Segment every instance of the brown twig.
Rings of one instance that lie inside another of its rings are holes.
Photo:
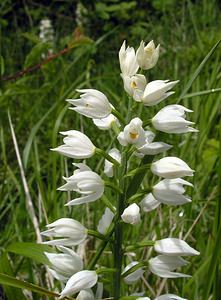
[[[68,48],[65,48],[59,52],[55,54],[49,55],[46,59],[39,63],[33,66],[31,66],[27,68],[15,73],[15,74],[9,76],[1,77],[0,80],[3,81],[15,80],[20,77],[24,76],[25,74],[33,72],[37,70],[41,69],[42,66],[48,63],[56,58],[65,54],[70,50],[71,50],[71,47],[66,47]]]

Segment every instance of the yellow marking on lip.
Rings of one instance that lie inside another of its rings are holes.
[[[135,139],[139,136],[137,135],[139,134],[130,132],[129,134],[131,139]]]
[[[135,81],[132,81],[131,83],[131,87],[134,89],[138,88],[137,87],[137,85]]]

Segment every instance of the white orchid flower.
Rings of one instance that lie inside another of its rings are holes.
[[[160,46],[159,44],[156,48],[154,43],[152,39],[145,47],[145,44],[142,40],[139,47],[137,50],[136,54],[138,63],[140,68],[144,70],[147,70],[153,68],[156,64],[158,60],[159,56],[159,52]]]
[[[94,271],[83,270],[74,274],[67,282],[65,287],[60,294],[59,300],[65,297],[70,296],[80,291],[91,288],[92,287],[97,283],[98,277],[97,273]]]
[[[61,134],[67,136],[62,140],[64,141],[64,145],[62,145],[56,148],[52,149],[50,149],[68,157],[78,159],[83,159],[92,157],[95,153],[96,148],[88,137],[84,134],[79,131],[73,130],[68,130],[70,131],[60,132]]]
[[[113,165],[110,161],[106,160],[105,159],[104,171],[105,175],[109,177],[113,177],[114,174]],[[114,159],[120,163],[121,163],[121,154],[119,150],[115,148],[112,148],[108,153],[110,156],[114,158]]]
[[[177,134],[189,132],[197,132],[199,131],[189,126],[190,125],[194,124],[195,123],[185,120],[186,114],[185,116],[185,112],[192,112],[192,110],[188,109],[181,105],[175,105],[177,104],[173,105],[169,105],[161,109],[152,119],[152,123],[155,128],[156,129],[163,132],[168,133],[173,133]]]
[[[159,103],[174,93],[173,91],[169,92],[168,91],[174,87],[178,82],[179,81],[171,81],[171,82],[168,80],[157,80],[150,82],[146,85],[141,101],[147,106],[151,106],[155,105]]]
[[[161,254],[167,255],[170,256],[190,256],[199,255],[200,253],[191,247],[184,241],[180,239],[174,238],[164,238],[166,239],[157,240],[154,245],[154,247],[155,251]]]
[[[68,202],[66,205],[76,205],[91,202],[93,202],[100,198],[103,194],[104,190],[104,182],[98,174],[92,171],[89,167],[84,164],[73,164],[79,168],[79,169],[75,171],[73,175],[67,178],[64,177],[67,183],[60,187],[58,190],[65,191],[75,191],[81,194],[82,194],[82,196],[78,198],[76,198]]]
[[[131,273],[125,277],[124,278],[124,282],[127,284],[132,284],[137,281],[141,278],[144,272],[145,271],[141,268],[140,268],[135,271]],[[130,263],[124,268],[124,269],[122,273],[122,275],[132,268],[133,267],[135,266],[140,262],[134,261]]]
[[[191,198],[185,195],[184,196],[185,190],[184,185],[193,187],[194,186],[190,183],[180,178],[176,178],[178,179],[165,179],[153,186],[153,190],[152,192],[154,196],[157,200],[158,201],[165,204],[174,205],[180,205],[191,202]]]
[[[126,208],[121,216],[122,220],[126,223],[132,224],[133,225],[137,224],[141,221],[140,216],[140,210],[139,206],[135,203],[133,203]]]
[[[176,157],[165,157],[161,159],[153,163],[152,162],[151,169],[152,173],[160,177],[162,177],[168,179],[172,179],[187,176],[193,176],[194,170],[193,170],[182,160]]]
[[[124,41],[120,49],[119,54],[119,58],[120,66],[122,74],[128,76],[132,76],[137,73],[139,66],[137,62],[137,60],[134,48],[132,47],[127,47],[126,49],[126,41]]]
[[[192,277],[190,276],[182,273],[174,272],[173,271],[177,268],[187,265],[188,262],[178,256],[158,255],[159,256],[150,259],[149,262],[149,268],[152,273],[160,277],[165,278],[169,278],[188,277]]]
[[[48,237],[52,237],[59,238],[59,239],[52,240],[45,242],[42,243],[52,245],[71,246],[78,245],[83,242],[84,242],[87,236],[87,230],[82,224],[77,221],[73,219],[67,218],[61,218],[50,224],[49,224],[45,226],[49,229],[41,233],[43,235]]]
[[[97,90],[93,89],[78,89],[77,91],[83,95],[80,95],[80,99],[67,99],[67,101],[71,104],[75,106],[76,107],[71,107],[70,109],[75,111],[87,117],[99,119],[104,118],[110,115],[112,110],[112,107],[107,98],[103,93]]]

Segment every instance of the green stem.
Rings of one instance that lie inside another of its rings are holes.
[[[116,209],[109,200],[106,195],[103,194],[101,199],[108,208],[115,214],[116,213]]]
[[[123,237],[123,224],[121,221],[121,214],[123,213],[125,206],[125,194],[126,186],[125,188],[126,183],[125,181],[124,174],[126,173],[127,167],[127,159],[125,154],[122,154],[122,166],[120,170],[119,171],[119,185],[121,186],[123,193],[119,195],[117,206],[117,212],[115,225],[114,234],[114,245],[113,249],[114,261],[114,267],[116,270],[113,277],[113,292],[114,300],[118,300],[120,299],[121,291],[121,277],[122,265],[123,251],[122,247]]]
[[[115,185],[112,183],[108,181],[105,181],[105,186],[110,188],[117,192],[117,193],[122,194],[122,190],[116,185]]]
[[[98,232],[94,230],[88,229],[87,232],[88,235],[95,237],[99,239],[107,241],[105,240],[107,240],[106,236],[105,236]]]
[[[124,125],[126,125],[126,122],[122,115],[116,110],[114,109],[113,108],[112,113],[115,117],[117,117],[118,120]]]
[[[95,152],[100,155],[102,156],[113,164],[117,166],[120,166],[120,163],[108,154],[103,150],[99,148],[96,148]]]

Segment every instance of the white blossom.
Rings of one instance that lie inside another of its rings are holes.
[[[147,194],[144,198],[143,198],[139,204],[141,208],[144,212],[149,212],[157,208],[160,204],[160,202],[155,199],[152,193]]]
[[[176,157],[165,157],[153,163],[152,162],[151,169],[152,173],[160,177],[162,177],[168,179],[172,179],[187,176],[193,176],[194,170],[193,170],[182,160]]]
[[[140,103],[143,96],[144,90],[146,86],[147,82],[145,76],[141,74],[136,74],[132,76],[122,75],[123,83],[124,83],[124,87],[125,91],[136,101]]]
[[[139,206],[135,203],[133,203],[126,208],[121,216],[122,220],[126,223],[128,223],[134,225],[139,223],[141,219],[140,218],[140,210]]]
[[[76,90],[80,93],[82,93],[82,95],[80,95],[80,99],[67,99],[68,102],[75,106],[70,108],[71,109],[87,117],[99,119],[104,118],[110,115],[112,110],[112,107],[107,98],[103,93],[97,90],[93,89],[82,89],[78,90]]]
[[[79,255],[78,255],[72,250],[68,248],[61,246],[57,248],[64,253],[52,253],[44,252],[50,263],[50,268],[51,268],[57,273],[55,277],[59,279],[59,276],[63,276],[66,280],[70,277],[75,273],[81,271],[83,268],[83,262]]]
[[[126,49],[126,41],[124,41],[120,49],[119,54],[119,59],[121,71],[123,75],[132,76],[137,73],[138,68],[139,68],[136,57],[135,51],[133,47],[127,47]]]
[[[173,133],[177,134],[189,132],[197,132],[199,131],[189,126],[190,125],[194,124],[195,123],[185,120],[186,114],[185,116],[185,112],[192,112],[192,110],[188,109],[181,105],[175,105],[177,104],[173,105],[169,105],[161,109],[152,119],[152,123],[155,128],[156,129],[163,132],[168,133]]]
[[[184,241],[180,239],[174,238],[166,238],[164,239],[155,241],[154,248],[156,252],[170,256],[190,256],[199,255],[200,253],[191,247]]]
[[[136,117],[137,118],[132,119],[129,124],[125,126],[123,131],[121,132],[120,133],[117,138],[119,142],[122,146],[126,146],[129,144],[133,144],[138,147],[144,144],[146,138],[144,129],[142,127],[143,122],[142,122],[140,118]]]
[[[94,300],[95,298],[93,293],[91,289],[87,289],[85,290],[81,290],[76,299],[77,300]]]
[[[59,239],[52,240],[45,242],[43,242],[44,244],[55,245],[71,246],[78,245],[84,241],[86,239],[87,235],[87,230],[82,224],[77,221],[73,219],[67,218],[61,218],[50,224],[49,224],[45,226],[49,229],[41,233],[43,235],[48,237],[52,237],[59,238]]]
[[[127,284],[132,284],[137,281],[141,278],[144,272],[142,268],[138,268],[138,269],[131,273],[125,277],[124,278],[124,282]],[[140,262],[134,261],[130,263],[124,268],[124,269],[122,273],[122,275],[132,268],[133,267],[135,266]]]
[[[114,174],[113,165],[110,161],[106,160],[105,159],[104,171],[105,175],[109,177],[113,177]],[[121,154],[119,150],[115,148],[112,148],[108,153],[110,156],[120,163],[121,163]]]
[[[74,130],[68,130],[70,131],[60,132],[61,134],[67,136],[62,140],[64,141],[64,145],[62,145],[56,148],[50,150],[55,151],[56,151],[61,154],[72,158],[79,159],[83,159],[87,158],[92,157],[95,153],[96,148],[91,141],[86,135],[81,132]]]
[[[192,277],[190,276],[182,273],[174,272],[173,271],[177,268],[187,265],[187,261],[178,256],[158,255],[159,256],[150,259],[149,262],[149,268],[152,273],[160,277],[165,278],[169,278],[188,277]]]
[[[84,270],[74,274],[67,282],[65,287],[60,294],[59,300],[65,297],[70,296],[82,290],[88,289],[92,287],[97,283],[98,277],[97,273],[94,271],[92,271]]]
[[[186,299],[185,299],[173,294],[165,294],[160,296],[156,298],[154,299],[156,300],[188,300]]]
[[[171,81],[171,82],[168,80],[157,80],[150,82],[146,85],[143,95],[142,99],[141,99],[145,106],[152,106],[159,103],[174,93],[173,91],[169,92],[168,91],[173,88],[178,81]]]
[[[172,205],[180,205],[191,202],[191,198],[185,195],[184,196],[185,190],[184,185],[193,187],[194,186],[190,183],[180,178],[176,178],[178,179],[165,179],[154,185],[152,193],[157,200],[162,203]]]
[[[138,63],[140,68],[144,70],[147,70],[153,68],[156,64],[158,60],[159,56],[159,50],[160,46],[159,44],[156,48],[154,43],[152,39],[145,47],[145,44],[142,40],[139,47],[137,50],[136,54]]]
[[[107,207],[105,210],[105,212],[102,216],[102,217],[99,222],[98,225],[97,229],[101,234],[105,234],[107,229],[108,229],[114,217],[114,213]]]
[[[113,123],[114,123],[118,126],[119,126],[119,122],[116,117],[112,114],[110,114],[110,115],[104,118],[98,119],[93,119],[93,123],[101,130],[107,130],[111,129]]]
[[[78,198],[76,198],[68,202],[66,205],[76,205],[95,201],[100,198],[103,194],[104,190],[104,182],[98,174],[92,171],[91,170],[87,165],[83,164],[73,164],[76,165],[79,169],[75,171],[73,175],[67,178],[64,177],[67,183],[57,189],[59,190],[64,191],[75,191],[81,194],[82,196]]]
[[[145,139],[144,144],[141,145],[137,147],[138,153],[140,153],[144,155],[155,155],[166,151],[173,147],[172,146],[163,142],[153,142],[155,135],[153,132],[149,131],[145,131]]]

